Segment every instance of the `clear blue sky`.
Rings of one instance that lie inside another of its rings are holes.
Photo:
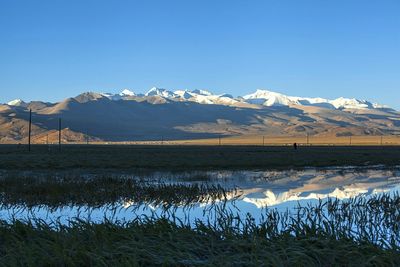
[[[57,101],[89,90],[117,92],[127,87],[141,93],[154,86],[172,89],[208,89],[216,93],[228,92],[239,96],[259,88],[269,89],[291,95],[316,96],[331,98],[342,96],[366,99],[400,108],[400,0],[355,1],[261,0],[208,0],[112,1],[92,0],[42,0],[38,1],[0,0],[0,103],[15,99]]]

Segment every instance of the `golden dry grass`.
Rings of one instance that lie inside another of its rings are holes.
[[[301,145],[322,145],[326,146],[335,145],[355,145],[359,146],[394,145],[400,145],[400,136],[351,136],[339,137],[333,136],[329,137],[323,136],[299,136],[271,136],[253,135],[251,136],[243,136],[227,137],[203,139],[181,140],[172,140],[162,141],[158,140],[130,142],[121,142],[127,144],[153,144],[158,145],[162,144],[167,145],[250,145],[263,146],[261,145],[270,146],[290,146],[294,143]],[[104,144],[104,142],[94,142],[97,144]],[[110,144],[115,144],[115,142],[106,142]]]
[[[101,144],[154,145],[234,145],[275,146],[291,146],[295,143],[301,145],[344,146],[350,145],[359,146],[395,146],[400,145],[400,136],[395,135],[385,136],[343,136],[339,137],[335,136],[306,136],[280,136],[245,135],[241,136],[235,136],[215,138],[182,140],[158,140],[136,141],[104,141],[97,139],[89,138],[89,144]],[[58,144],[58,132],[54,130],[49,132],[40,134],[32,137],[32,144]],[[68,128],[62,131],[62,144],[88,144],[87,137],[83,134],[71,134]],[[20,141],[21,144],[27,143],[27,137]],[[1,143],[14,144],[19,142],[13,141]]]
[[[265,146],[274,145],[291,145],[296,142],[300,145],[375,145],[400,145],[400,136],[351,136],[339,137],[333,136],[329,137],[323,136],[301,136],[264,136],[258,135],[256,136],[248,136],[230,137],[209,139],[191,140],[183,140],[173,141],[177,144],[183,144],[216,145],[267,145]]]

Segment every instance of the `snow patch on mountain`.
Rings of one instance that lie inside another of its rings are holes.
[[[292,104],[300,104],[299,102],[285,95],[278,93],[266,90],[262,90],[258,89],[254,93],[247,95],[243,96],[243,97],[248,103],[255,104],[260,104],[266,106],[288,106]]]
[[[28,104],[22,100],[20,99],[17,99],[13,100],[7,103],[7,105],[11,106],[15,106],[26,107]]]
[[[175,93],[166,89],[161,88],[153,87],[144,95],[147,96],[160,96],[166,98],[174,98],[178,97]]]
[[[191,91],[185,90],[178,90],[173,92],[180,97],[183,100],[194,102],[201,104],[211,104],[230,105],[234,104],[240,101],[233,99],[233,97],[227,94],[219,95],[215,95],[209,91],[196,89],[196,90]]]
[[[351,99],[341,97],[331,101],[330,102],[335,108],[340,109],[364,109],[373,108],[373,104],[367,101],[363,100]]]
[[[128,89],[124,89],[124,90],[117,94],[107,93],[101,93],[101,95],[110,99],[111,100],[122,100],[126,97],[130,97],[135,96],[137,95],[132,91]]]
[[[106,97],[111,100],[116,100],[114,101],[119,100],[121,100],[122,99],[120,95],[119,94],[105,93],[101,93],[102,96]]]
[[[209,96],[214,95],[210,92],[205,90],[201,90],[197,89],[190,92],[192,92],[192,93],[200,95]]]
[[[187,100],[193,97],[193,94],[186,90],[178,90],[173,92],[181,98],[185,100]]]
[[[374,109],[390,109],[390,108],[389,106],[376,103],[373,103],[372,105]]]
[[[278,93],[266,90],[257,89],[255,93],[250,94],[243,97],[248,103],[257,104],[267,106],[287,106],[294,105],[313,106],[317,106],[326,108],[337,109],[363,109],[384,108],[388,107],[381,105],[372,103],[365,100],[362,100],[346,98],[341,97],[333,100],[330,100],[322,98],[316,98],[298,97],[288,96]]]
[[[135,96],[136,94],[132,91],[128,89],[125,89],[118,95],[123,96]]]

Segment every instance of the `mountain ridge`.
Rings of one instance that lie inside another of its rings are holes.
[[[68,129],[65,133],[65,138],[71,140],[88,136],[93,140],[115,141],[184,139],[213,138],[217,136],[261,135],[288,136],[308,135],[323,136],[375,135],[389,135],[400,134],[400,113],[392,109],[363,100],[344,98],[330,100],[322,98],[294,97],[266,90],[260,90],[242,97],[236,97],[226,94],[217,95],[205,90],[178,90],[172,91],[155,87],[144,94],[125,89],[118,94],[89,92],[54,103],[36,101],[26,102],[19,100],[0,105],[0,142],[9,142],[25,140],[27,136],[27,126],[29,119],[29,109],[33,114],[33,135],[43,137],[48,132],[52,133],[58,129],[58,119],[62,118],[63,128]]]
[[[175,91],[157,87],[153,87],[145,93],[135,93],[134,91],[127,89],[115,94],[111,93],[85,92],[77,96],[78,97],[85,94],[99,94],[111,100],[131,100],[136,97],[139,98],[154,96],[161,97],[168,100],[181,101],[187,101],[196,102],[202,104],[222,104],[233,105],[239,102],[243,104],[251,104],[265,106],[288,106],[292,105],[315,106],[334,109],[392,109],[392,108],[365,100],[359,100],[361,99],[340,97],[332,100],[319,97],[306,97],[290,96],[268,90],[258,89],[253,93],[242,96],[234,97],[231,95],[226,93],[217,95],[210,92],[210,91],[198,89],[192,90],[175,90]],[[7,103],[7,104],[13,106],[22,106],[26,104],[22,99],[16,99]]]

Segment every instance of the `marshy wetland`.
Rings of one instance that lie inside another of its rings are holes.
[[[0,264],[37,266],[45,262],[50,266],[65,265],[123,266],[142,265],[176,265],[199,266],[212,265],[263,266],[344,266],[348,265],[369,266],[399,266],[400,259],[400,168],[390,156],[395,154],[396,148],[390,148],[388,160],[384,163],[385,153],[380,151],[347,148],[355,160],[335,167],[328,165],[289,166],[293,152],[287,148],[275,148],[286,154],[288,166],[284,169],[283,164],[259,166],[265,159],[272,164],[277,160],[267,148],[209,148],[210,158],[188,164],[187,158],[204,157],[207,148],[173,148],[169,153],[175,156],[168,159],[166,150],[161,148],[127,147],[125,157],[118,155],[116,148],[109,148],[109,161],[105,162],[107,147],[102,147],[95,155],[94,148],[67,147],[65,152],[36,150],[31,154],[7,146],[1,150],[0,157],[7,160],[1,162],[0,181]],[[323,154],[321,148],[308,148],[315,153],[321,153],[317,160],[329,161],[332,154],[341,152],[334,149]],[[220,153],[230,155],[227,151],[232,151],[232,168],[218,168],[223,161],[230,161],[229,156],[220,158]],[[375,154],[369,161],[357,164],[361,159],[354,154]],[[23,158],[7,167],[6,163],[16,159],[19,154]],[[250,158],[256,159],[253,166],[242,168],[251,162]],[[93,154],[93,162],[83,160]],[[76,167],[77,159],[81,160],[81,167]],[[144,162],[151,159],[151,165],[146,166]],[[103,162],[98,169],[91,166]],[[179,157],[177,150],[184,151]],[[350,156],[344,155],[342,160]]]

